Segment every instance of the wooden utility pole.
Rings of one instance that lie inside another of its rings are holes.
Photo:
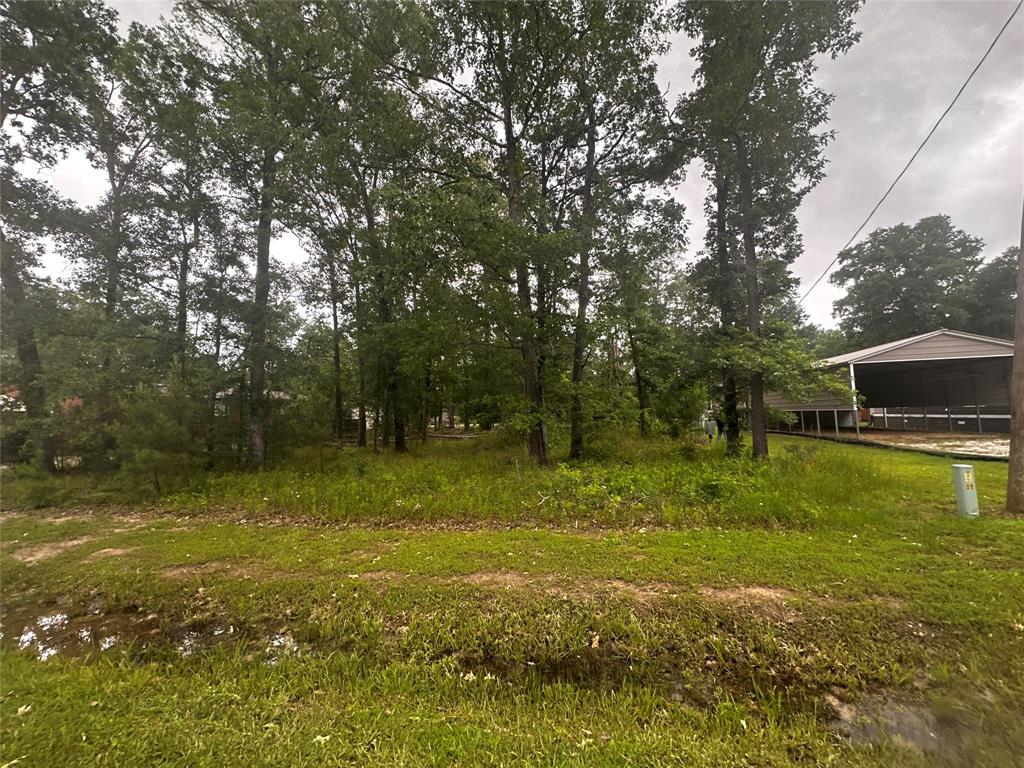
[[[1009,466],[1007,490],[1007,511],[1024,515],[1024,209],[1022,209],[1021,240],[1021,249],[1018,254],[1017,293],[1016,300],[1014,334],[1014,350],[1011,385],[1011,416]]]

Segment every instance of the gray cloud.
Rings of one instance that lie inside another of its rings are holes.
[[[875,0],[866,4],[857,18],[862,40],[844,57],[819,61],[818,84],[835,95],[830,124],[838,135],[827,151],[827,177],[805,200],[798,214],[806,252],[794,267],[806,289],[832,259],[870,211],[960,87],[1014,7],[1014,2],[887,2]],[[985,240],[988,258],[1019,240],[1024,189],[1024,10],[1008,28],[995,49],[910,170],[862,233],[937,213],[949,214],[959,227]],[[680,36],[660,64],[658,76],[673,98],[688,87],[693,68],[687,52],[691,44]],[[691,252],[700,248],[704,230],[700,207],[706,187],[697,166],[676,194],[688,205],[691,221]],[[804,305],[814,321],[832,326],[831,304],[841,293],[823,280]]]

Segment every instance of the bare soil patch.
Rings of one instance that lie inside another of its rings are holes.
[[[713,602],[739,607],[771,620],[791,623],[800,617],[800,612],[788,604],[789,601],[806,597],[788,589],[762,586],[743,586],[723,588],[715,588],[703,586],[698,589],[698,593],[704,598]]]
[[[664,582],[645,582],[639,583],[616,579],[591,582],[597,591],[608,591],[627,595],[639,601],[646,601],[654,599],[660,599],[673,594],[677,594],[681,591],[680,587]]]
[[[205,574],[218,573],[233,570],[231,564],[224,561],[208,561],[203,563],[187,564],[181,564],[164,568],[161,573],[165,578],[174,579],[185,579]],[[242,574],[238,571],[234,571],[240,575]]]
[[[206,575],[228,575],[237,579],[260,581],[294,578],[312,578],[322,575],[307,571],[284,570],[257,563],[212,560],[196,564],[185,563],[167,567],[161,570],[161,574],[164,578],[175,580],[185,580]]]
[[[53,542],[19,547],[12,555],[13,558],[30,565],[55,557],[73,548],[92,541],[95,537],[82,537],[57,542]]]
[[[136,547],[120,548],[112,548],[105,548],[95,551],[85,558],[85,561],[94,561],[107,558],[118,557],[128,554],[136,550]]]
[[[452,581],[475,586],[492,587],[510,589],[514,588],[519,589],[530,586],[540,581],[536,576],[532,579],[523,573],[504,571],[484,571],[453,578]]]

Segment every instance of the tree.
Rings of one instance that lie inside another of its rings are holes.
[[[814,85],[815,56],[836,56],[846,51],[857,39],[852,20],[859,2],[829,3],[777,2],[720,3],[716,2],[684,2],[678,7],[681,27],[700,41],[694,50],[698,63],[696,91],[683,99],[677,112],[698,129],[698,145],[707,165],[717,164],[715,183],[724,199],[726,178],[735,179],[736,220],[742,243],[747,332],[756,350],[762,344],[762,292],[758,250],[779,245],[771,236],[793,228],[794,213],[802,197],[823,177],[823,149],[832,134],[820,131],[832,97]],[[749,416],[754,458],[767,457],[768,451],[763,399],[764,377],[757,364],[749,373],[750,407]],[[726,202],[715,215],[727,213]],[[789,248],[791,259],[797,248]]]
[[[580,392],[589,345],[588,330],[594,236],[598,220],[610,199],[627,194],[630,187],[646,179],[638,173],[659,145],[666,116],[665,104],[655,81],[654,55],[662,50],[662,17],[654,3],[617,4],[585,2],[571,9],[578,18],[574,54],[567,62],[567,79],[574,95],[573,112],[585,116],[582,128],[577,234],[579,255],[576,267],[576,312],[573,324],[570,412],[570,459],[582,458],[584,428]],[[567,130],[569,140],[575,142],[575,130]]]
[[[1016,298],[1016,274],[1020,248],[1012,245],[993,259],[983,264],[977,271],[973,280],[963,286],[962,297],[968,318],[962,330],[999,338],[1014,338],[1014,306]]]
[[[659,421],[674,430],[678,423],[679,394],[701,380],[689,363],[698,324],[683,296],[690,286],[671,261],[685,244],[683,208],[673,200],[662,198],[647,199],[641,194],[636,194],[605,213],[599,230],[601,277],[596,286],[598,309],[597,323],[608,326],[609,348],[614,351],[621,345],[627,372],[631,368],[638,432],[646,438]],[[614,379],[616,362],[611,351],[607,363]],[[603,382],[602,399],[608,384]]]
[[[58,211],[69,207],[44,184],[24,178],[16,167],[25,158],[44,166],[51,165],[70,145],[81,140],[86,105],[97,93],[97,70],[110,53],[114,41],[113,12],[97,0],[73,0],[66,2],[3,2],[0,25],[4,62],[0,85],[0,142],[4,157],[2,176],[3,224],[0,228],[0,269],[6,329],[14,336],[19,370],[17,379],[29,419],[36,425],[42,468],[53,471],[53,445],[42,424],[50,412],[36,332],[36,314],[31,297],[32,269],[37,262],[38,239],[52,234],[61,217]]]
[[[304,4],[243,2],[217,4],[191,0],[182,4],[189,20],[221,42],[214,106],[218,129],[212,138],[232,182],[245,196],[249,215],[255,222],[255,276],[248,349],[250,373],[249,429],[251,460],[261,468],[266,461],[267,377],[269,306],[272,281],[270,251],[275,223],[282,215],[280,178],[302,139],[300,128],[305,119],[302,94],[309,91],[309,82],[321,52],[304,17]]]
[[[981,263],[982,241],[955,227],[947,215],[925,217],[912,226],[903,224],[875,230],[865,240],[839,254],[839,267],[830,278],[832,284],[846,288],[846,295],[834,304],[841,328],[856,347],[866,347],[942,328],[967,330],[970,315],[966,299],[974,289],[974,280]]]
[[[436,25],[447,44],[441,76],[449,92],[438,108],[461,113],[460,128],[471,135],[478,149],[490,153],[494,171],[488,174],[505,196],[508,226],[504,251],[513,276],[517,307],[516,332],[523,363],[523,389],[526,401],[529,455],[541,465],[548,462],[548,444],[545,420],[539,319],[543,318],[546,300],[540,295],[547,287],[530,227],[528,205],[524,199],[525,155],[540,126],[540,118],[564,98],[561,66],[570,54],[565,18],[556,13],[553,5],[544,4],[471,2],[445,4],[437,9]],[[472,86],[465,90],[454,82],[465,73],[471,76]]]

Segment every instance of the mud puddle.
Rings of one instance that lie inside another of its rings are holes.
[[[969,724],[960,719],[939,715],[926,703],[904,700],[881,694],[866,695],[854,702],[843,702],[832,693],[824,697],[836,714],[829,724],[830,729],[857,745],[894,746],[924,755],[953,761],[963,753]]]
[[[0,639],[6,646],[33,653],[41,662],[56,655],[83,656],[100,653],[118,646],[123,646],[160,639],[162,635],[159,619],[156,613],[119,614],[87,613],[75,615],[57,611],[36,616],[22,615],[5,615],[0,626]]]
[[[92,656],[111,650],[131,650],[135,653],[170,650],[184,658],[226,643],[242,644],[250,658],[259,658],[270,664],[275,664],[285,657],[307,653],[309,647],[296,641],[285,626],[274,632],[250,633],[244,634],[231,624],[210,623],[199,626],[181,626],[169,628],[161,624],[158,614],[146,611],[113,613],[94,610],[89,612],[53,611],[40,614],[5,614],[0,622],[0,641],[5,647],[32,653],[41,662],[57,656],[74,658]]]

